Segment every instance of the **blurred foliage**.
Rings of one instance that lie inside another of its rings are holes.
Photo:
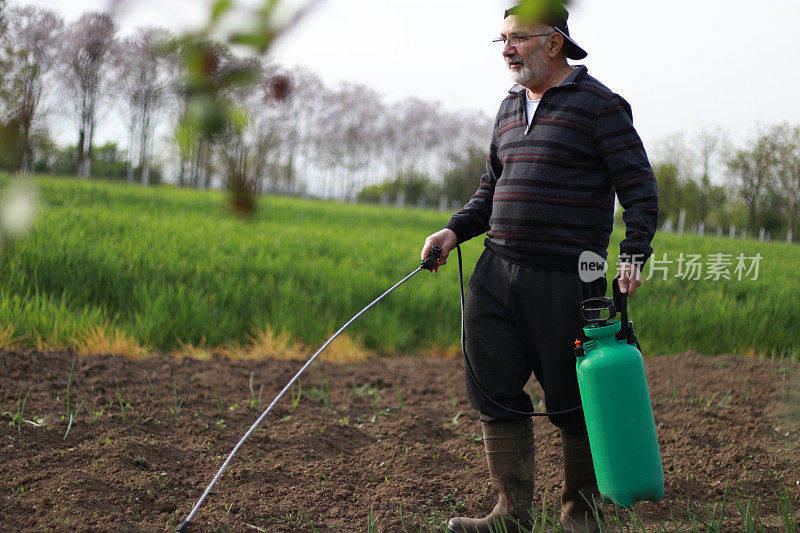
[[[478,187],[481,177],[486,171],[486,153],[481,147],[473,146],[468,149],[466,154],[460,155],[452,154],[453,162],[453,168],[445,176],[442,184],[438,185],[434,183],[430,177],[415,171],[408,171],[400,174],[396,179],[362,189],[358,196],[359,201],[371,203],[378,203],[385,199],[393,204],[401,191],[405,193],[405,204],[410,205],[419,205],[422,198],[426,205],[438,205],[439,199],[443,196],[447,198],[449,203],[455,201],[460,204],[465,204],[475,192]]]
[[[752,236],[758,236],[761,229],[772,239],[794,236],[800,233],[800,126],[783,123],[759,128],[750,140],[737,147],[730,142],[725,131],[713,126],[699,130],[687,144],[681,132],[662,139],[656,148],[659,154],[653,159],[653,168],[659,185],[660,223],[676,229],[681,212],[685,214],[685,231],[689,231],[703,223],[705,232],[728,234],[732,225],[739,235],[744,229]]]
[[[522,0],[516,9],[515,15],[520,19],[531,22],[542,22],[547,23],[546,21],[559,17],[565,6],[569,5],[569,0]]]
[[[235,90],[251,87],[260,81],[260,66],[258,62],[235,58],[227,54],[216,37],[223,34],[222,41],[252,56],[264,56],[279,35],[298,22],[317,0],[310,0],[286,20],[281,18],[281,11],[288,2],[277,0],[264,0],[260,7],[250,8],[238,5],[232,0],[217,0],[211,4],[208,24],[199,32],[187,34],[179,38],[176,43],[185,76],[184,83],[185,109],[177,128],[176,136],[183,150],[189,152],[193,144],[200,142],[212,143],[225,136],[240,134],[247,122],[247,112],[231,97]],[[226,181],[228,189],[232,192],[232,203],[237,212],[251,213],[255,206],[255,184],[243,169],[229,169]],[[287,94],[288,84],[285,80],[276,79],[269,82],[271,93],[276,100],[282,100]],[[226,31],[223,21],[229,21],[236,17],[235,29]]]
[[[438,188],[434,186],[429,176],[413,171],[400,173],[396,179],[377,185],[370,186],[362,189],[358,196],[358,201],[372,203],[379,203],[385,198],[391,202],[395,202],[399,193],[404,192],[404,203],[408,205],[417,205],[422,202],[426,203],[438,201]]]
[[[105,144],[93,148],[92,161],[92,172],[94,177],[120,181],[127,180],[127,160],[125,151],[120,148],[116,142],[106,142]],[[36,161],[34,169],[38,173],[62,176],[74,176],[76,145],[57,146],[51,142],[47,142],[39,147],[39,157]],[[162,172],[160,167],[156,165],[150,167],[150,183],[155,184],[162,183]]]
[[[479,147],[471,147],[465,155],[456,158],[454,168],[445,176],[444,183],[444,194],[450,198],[457,200],[461,205],[466,204],[477,189],[482,175],[486,174],[486,162],[487,158],[485,150]]]
[[[663,222],[669,219],[677,221],[681,210],[686,210],[686,223],[691,225],[701,221],[708,222],[714,222],[723,216],[729,188],[719,185],[709,185],[706,191],[702,190],[701,185],[693,179],[679,180],[678,168],[672,163],[657,163],[653,168],[659,186],[659,218]],[[703,206],[708,205],[712,207],[707,209]],[[707,211],[703,217],[704,207]]]

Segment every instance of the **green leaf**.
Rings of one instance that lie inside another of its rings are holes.
[[[267,50],[274,39],[275,33],[271,31],[258,31],[260,32],[246,33],[235,33],[230,38],[231,43],[249,47],[254,49],[260,53],[263,53]]]
[[[193,145],[197,136],[197,129],[186,120],[182,120],[175,133],[178,142],[183,151],[188,152]]]
[[[228,118],[231,125],[238,130],[243,129],[248,124],[249,118],[246,109],[237,106],[233,106],[228,109]]]
[[[552,15],[558,13],[561,7],[570,3],[562,0],[523,0],[520,5],[517,15],[521,20],[529,22],[537,22],[548,18]]]
[[[215,23],[227,12],[234,6],[232,0],[218,0],[212,4],[211,20],[211,24]]]

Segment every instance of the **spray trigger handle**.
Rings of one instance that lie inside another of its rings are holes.
[[[442,249],[438,243],[434,243],[431,248],[431,255],[426,259],[422,261],[421,268],[426,270],[433,271],[439,266],[438,261],[441,255]]]

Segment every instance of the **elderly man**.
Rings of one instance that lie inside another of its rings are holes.
[[[578,392],[573,345],[582,325],[578,306],[585,299],[606,294],[605,277],[584,283],[579,276],[579,255],[587,250],[605,258],[613,225],[615,191],[623,208],[627,235],[620,245],[619,280],[621,291],[632,295],[641,282],[640,270],[652,251],[650,245],[658,220],[658,187],[641,141],[632,124],[632,112],[627,102],[587,73],[586,66],[571,66],[567,59],[582,59],[588,54],[569,36],[567,11],[561,6],[536,20],[524,17],[520,6],[506,11],[499,41],[514,85],[501,105],[495,122],[486,171],[474,196],[442,230],[427,237],[421,255],[427,259],[433,242],[442,245],[441,265],[455,245],[486,232],[485,249],[471,276],[465,309],[466,348],[476,378],[467,373],[467,393],[473,407],[479,411],[491,481],[500,498],[494,510],[483,519],[453,518],[448,525],[449,532],[518,531],[517,526],[530,527],[534,487],[534,449],[531,399],[523,388],[533,372],[543,389],[550,421],[560,429],[563,452],[564,480],[560,521],[565,531],[598,531],[602,513],[586,430]]]

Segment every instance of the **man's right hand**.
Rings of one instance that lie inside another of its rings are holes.
[[[421,252],[421,260],[423,261],[431,256],[431,248],[434,243],[438,243],[442,249],[440,257],[437,263],[440,265],[444,264],[451,250],[457,246],[457,239],[456,235],[452,230],[445,228],[427,237]]]

